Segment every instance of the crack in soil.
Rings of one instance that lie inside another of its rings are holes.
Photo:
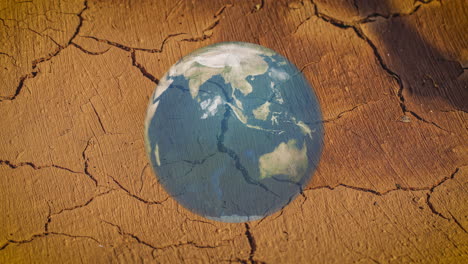
[[[143,76],[150,80],[157,85],[159,84],[159,79],[157,78],[146,70],[146,68],[141,64],[137,62],[136,57],[136,51],[134,50],[131,51],[132,66],[133,66],[139,69]]]
[[[93,138],[93,137],[89,139],[82,153],[82,157],[84,161],[84,172],[95,184],[95,186],[98,186],[98,182],[94,176],[89,172],[89,160],[87,156],[86,157],[86,152]]]
[[[104,126],[100,116],[91,100],[88,102],[90,103],[93,110],[96,116],[101,128],[105,135],[106,133],[107,135],[107,132]]]
[[[18,167],[28,166],[34,169],[34,170],[38,170],[46,168],[55,168],[63,170],[76,174],[83,174],[80,172],[74,171],[68,168],[58,165],[53,164],[51,165],[37,165],[31,162],[22,162],[15,164],[12,162],[8,160],[0,160],[0,165],[5,165],[13,169],[20,168]]]
[[[226,9],[233,6],[232,4],[227,4],[222,7],[215,13],[213,17],[215,20],[208,26],[204,29],[202,31],[202,35],[198,37],[189,38],[185,39],[182,39],[179,41],[196,42],[203,41],[210,38],[213,34],[213,31],[215,27],[219,24],[221,19],[220,16],[224,13]]]
[[[33,241],[37,238],[45,237],[51,235],[57,235],[70,237],[75,238],[88,238],[93,240],[99,244],[102,244],[98,240],[90,236],[77,236],[64,233],[54,232],[49,232],[49,225],[52,221],[52,217],[59,215],[66,211],[71,211],[80,208],[82,208],[90,204],[95,198],[106,195],[115,190],[112,189],[105,192],[98,194],[87,201],[83,204],[67,208],[64,208],[59,211],[55,213],[52,213],[52,209],[48,203],[49,210],[44,227],[44,232],[39,234],[32,235],[29,239],[23,240],[17,240],[9,239],[5,244],[0,247],[0,251],[4,249],[11,244],[23,244],[28,243]]]
[[[371,104],[379,102],[384,99],[380,99],[378,100],[365,102],[365,103],[358,104],[349,109],[345,110],[341,112],[335,117],[323,120],[322,122],[325,123],[330,123],[336,121],[340,119],[345,115],[361,107]]]
[[[416,118],[416,119],[425,123],[430,124],[446,132],[450,132],[443,128],[434,122],[433,121],[429,121],[407,108],[405,101],[405,98],[403,94],[404,87],[403,82],[400,76],[394,71],[389,68],[385,63],[382,57],[379,52],[377,47],[364,33],[359,27],[352,27],[355,32],[357,36],[364,40],[371,48],[381,67],[391,77],[397,82],[399,88],[397,92],[397,96],[399,101],[399,105],[403,115],[409,114]]]
[[[21,92],[24,86],[26,80],[35,78],[40,71],[37,67],[39,64],[50,60],[56,56],[62,51],[72,44],[71,43],[78,34],[82,26],[84,20],[82,15],[88,8],[88,2],[89,1],[85,0],[83,4],[84,6],[82,10],[77,14],[79,21],[78,25],[75,30],[72,36],[66,44],[65,46],[62,46],[57,43],[51,38],[49,37],[54,43],[58,45],[58,48],[54,51],[50,53],[45,57],[37,59],[32,62],[32,71],[20,78],[20,81],[18,85],[14,94],[10,96],[0,96],[0,102],[7,101],[11,101],[15,99]]]
[[[431,212],[435,215],[443,219],[448,221],[453,220],[457,226],[459,226],[464,232],[468,232],[467,231],[456,218],[451,214],[452,218],[450,218],[437,211],[430,200],[431,199],[431,195],[435,189],[443,184],[448,181],[453,179],[460,170],[459,169],[468,165],[464,165],[455,169],[455,170],[449,177],[445,177],[437,183],[429,187],[422,187],[418,188],[412,187],[404,187],[397,185],[397,188],[388,190],[383,192],[380,192],[372,189],[354,186],[349,185],[340,183],[334,186],[320,186],[306,189],[303,191],[311,191],[321,189],[325,189],[334,190],[339,187],[342,187],[354,190],[359,191],[370,193],[377,196],[383,196],[396,191],[429,191],[426,194],[426,203]]]
[[[457,168],[456,168],[455,172],[450,175],[452,176],[446,177],[445,177],[434,185],[427,187],[404,187],[397,185],[397,187],[393,189],[387,190],[383,192],[380,192],[372,189],[361,187],[356,186],[352,186],[347,184],[340,183],[333,186],[325,185],[327,186],[319,186],[306,189],[304,189],[304,192],[309,191],[321,189],[325,189],[334,190],[339,187],[342,187],[359,191],[371,193],[378,196],[383,196],[396,191],[431,191],[431,192],[436,188],[454,177],[461,167],[467,166],[468,165],[464,165]]]
[[[447,181],[452,180],[453,180],[456,175],[460,170],[462,166],[458,168],[448,177],[446,177],[441,181],[437,184],[430,188],[428,193],[426,195],[426,202],[432,213],[446,220],[448,220],[452,219],[458,227],[464,231],[466,233],[468,233],[467,231],[461,224],[453,215],[450,211],[449,213],[451,217],[451,218],[448,217],[437,211],[431,201],[431,196],[435,189],[437,188]]]
[[[389,76],[395,80],[399,88],[396,93],[399,103],[400,108],[403,114],[403,115],[410,114],[418,120],[428,124],[432,125],[437,128],[446,132],[450,132],[443,128],[435,122],[427,120],[408,108],[405,103],[405,99],[403,95],[403,91],[404,87],[401,77],[386,64],[381,56],[377,47],[365,34],[359,25],[361,23],[348,23],[337,19],[320,12],[316,3],[312,0],[311,1],[314,7],[314,12],[315,16],[330,24],[342,29],[352,29],[356,34],[360,38],[366,42],[368,46],[370,46],[376,58],[379,65]],[[410,13],[413,14],[420,8],[418,7]]]
[[[90,239],[94,241],[99,244],[101,244],[98,240],[90,236],[84,236],[72,235],[64,233],[52,232],[45,232],[40,234],[36,234],[25,240],[18,240],[20,241],[14,240],[8,240],[5,244],[0,247],[0,250],[3,250],[12,244],[16,244],[19,245],[28,243],[32,242],[36,239],[38,238],[42,238],[55,235],[58,236],[64,236],[74,238],[83,238]]]
[[[382,14],[378,13],[373,13],[357,21],[356,24],[363,24],[372,22],[376,21],[377,18],[390,19],[397,17],[401,17],[413,15],[415,13],[425,4],[432,2],[432,1],[429,2],[417,5],[414,6],[412,10],[406,13],[391,13],[387,15]]]
[[[79,45],[74,42],[71,42],[71,44],[69,44],[77,48],[81,51],[89,55],[97,56],[98,55],[102,55],[106,53],[111,49],[109,48],[104,51],[100,52],[94,52],[86,50],[86,49]]]
[[[119,188],[123,190],[126,194],[135,199],[148,205],[160,205],[169,199],[169,196],[164,199],[165,200],[159,201],[148,201],[132,193],[127,189],[111,175],[106,175],[109,177],[113,180],[115,184],[117,184]]]
[[[185,246],[191,246],[202,249],[212,249],[223,246],[223,245],[216,246],[204,245],[200,245],[192,241],[182,242],[179,243],[162,246],[155,246],[150,243],[145,241],[136,235],[131,233],[125,232],[124,232],[122,227],[114,223],[101,219],[100,219],[103,223],[107,224],[117,229],[119,235],[124,236],[128,236],[135,240],[138,243],[146,246],[152,248],[156,253],[158,250],[162,250],[171,248],[175,248]],[[222,242],[231,241],[229,240],[222,240]]]
[[[105,192],[101,193],[100,193],[92,197],[84,203],[82,204],[76,205],[72,207],[64,208],[59,211],[55,213],[50,213],[48,217],[48,223],[50,223],[53,216],[59,215],[64,212],[67,211],[71,211],[88,206],[90,204],[97,198],[108,194],[114,191],[115,191],[115,189],[111,189]],[[48,230],[47,228],[46,231]],[[48,227],[48,224],[47,225]]]
[[[142,64],[137,61],[136,56],[136,51],[140,51],[150,53],[162,53],[165,45],[170,39],[179,36],[188,34],[182,32],[180,33],[176,33],[170,34],[165,37],[161,43],[159,48],[155,49],[140,48],[136,47],[131,47],[123,44],[108,40],[99,38],[94,36],[81,36],[90,39],[118,48],[127,52],[130,52],[132,61],[132,66],[136,67],[142,74],[145,77],[157,85],[159,83],[159,79],[149,72]],[[202,35],[198,37],[180,39],[179,41],[194,42],[203,41],[211,37],[213,32],[214,28],[219,25],[221,18],[220,16],[224,13],[227,8],[232,7],[231,3],[221,7],[213,16],[214,20],[209,26],[202,30]],[[94,54],[90,52],[75,44],[75,46],[84,52],[93,55],[100,55],[98,54]]]
[[[248,261],[238,259],[241,263],[245,263],[256,264],[265,263],[260,261],[254,260],[255,254],[255,253],[257,250],[257,243],[256,243],[252,233],[250,230],[250,225],[247,223],[244,224],[245,228],[245,236],[249,242],[250,250],[249,258]]]

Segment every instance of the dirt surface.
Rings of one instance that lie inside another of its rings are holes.
[[[464,0],[423,1],[403,0],[374,1],[370,0],[260,1],[38,1],[7,1],[0,2],[0,213],[0,263],[103,263],[107,262],[216,263],[228,262],[259,263],[467,263],[468,259],[468,7]],[[260,44],[277,51],[297,65],[314,87],[322,107],[326,134],[324,151],[319,167],[307,189],[285,209],[260,221],[243,224],[227,224],[210,221],[193,214],[180,206],[160,187],[148,163],[144,148],[143,125],[148,99],[163,73],[181,57],[200,47],[221,41],[245,41]]]

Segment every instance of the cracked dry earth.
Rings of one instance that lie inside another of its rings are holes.
[[[134,263],[221,263],[225,262],[260,263],[463,263],[468,261],[468,88],[468,7],[463,0],[424,1],[398,0],[373,1],[369,0],[259,1],[81,1],[7,1],[0,2],[0,178],[0,263]],[[164,72],[182,56],[200,47],[221,41],[246,41],[260,44],[278,51],[298,66],[314,87],[323,110],[325,130],[325,148],[317,172],[303,194],[281,211],[262,220],[245,224],[227,224],[205,220],[180,207],[158,184],[144,154],[143,122],[149,97]]]

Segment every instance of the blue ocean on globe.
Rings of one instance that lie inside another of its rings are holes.
[[[146,149],[159,182],[171,196],[187,209],[209,219],[226,222],[243,222],[261,219],[285,207],[299,194],[310,180],[316,168],[322,151],[323,131],[320,107],[312,88],[299,70],[285,58],[274,51],[258,45],[240,42],[224,42],[201,48],[186,56],[170,68],[160,81],[149,103],[145,126]]]

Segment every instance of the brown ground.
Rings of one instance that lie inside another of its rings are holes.
[[[297,2],[275,1],[161,1],[82,1],[2,1],[0,5],[0,200],[0,263],[34,262],[45,263],[159,262],[166,263],[248,262],[285,263],[468,263],[468,72],[468,6],[464,0],[417,1],[411,0],[321,0]],[[227,224],[209,221],[193,214],[181,207],[160,188],[146,159],[142,130],[148,99],[162,74],[183,55],[200,47],[220,41],[244,41],[257,43],[278,51],[297,65],[313,85],[322,106],[326,132],[324,153],[318,170],[304,194],[283,210],[263,220],[246,224]]]

